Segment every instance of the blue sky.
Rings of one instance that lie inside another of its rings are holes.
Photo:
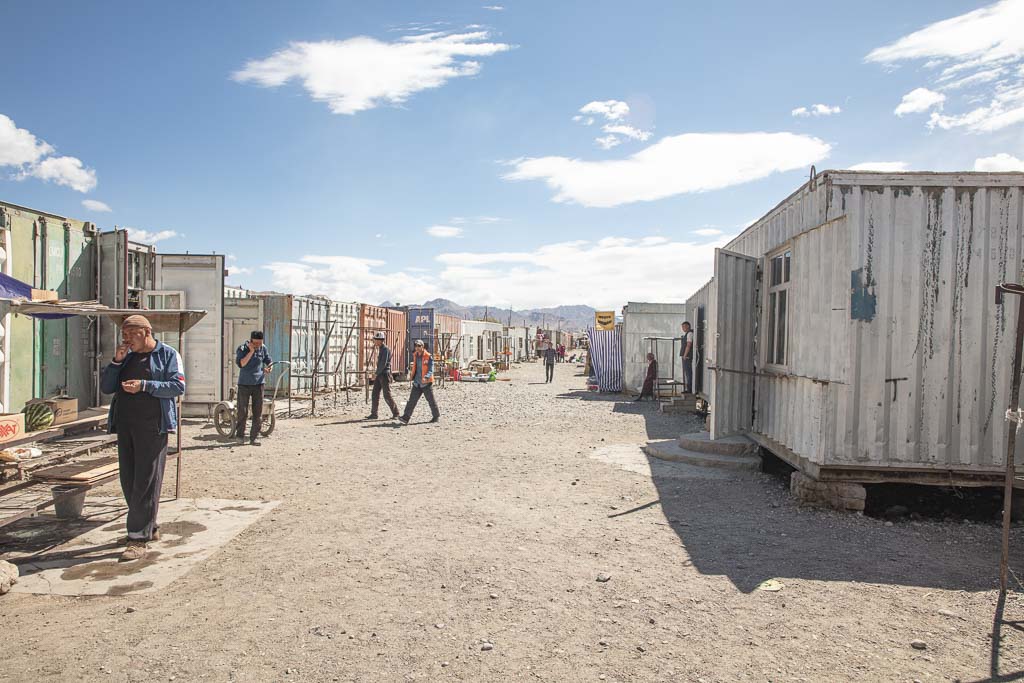
[[[983,3],[937,0],[927,3],[860,2],[856,10],[826,3],[812,13],[751,2],[556,2],[176,3],[8,3],[3,10],[7,59],[0,61],[0,199],[113,226],[131,227],[166,251],[230,253],[231,283],[253,288],[324,294],[343,300],[416,302],[442,295],[464,303],[527,307],[571,302],[618,308],[628,300],[681,301],[710,277],[712,251],[803,183],[813,162],[819,170],[860,165],[923,170],[1024,170],[1024,38],[1024,0]]]

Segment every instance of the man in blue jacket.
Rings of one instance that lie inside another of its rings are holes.
[[[169,434],[177,430],[176,399],[185,392],[185,380],[181,358],[177,351],[154,338],[150,322],[143,315],[130,315],[122,323],[122,343],[115,352],[113,360],[102,371],[101,388],[104,393],[114,394],[109,410],[108,431],[117,434],[120,482],[128,508],[127,521],[128,540],[121,561],[138,560],[145,556],[149,541],[159,539],[157,519]]]
[[[250,335],[250,340],[240,346],[236,351],[236,363],[240,369],[237,390],[237,420],[235,436],[240,439],[244,439],[250,401],[252,406],[252,422],[249,433],[249,441],[251,445],[259,445],[259,430],[261,425],[264,396],[265,377],[270,371],[274,363],[264,342],[264,332],[255,329]]]

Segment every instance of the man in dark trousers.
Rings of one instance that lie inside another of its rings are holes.
[[[121,323],[122,343],[116,350],[112,361],[102,371],[101,388],[104,393],[113,394],[108,417],[108,431],[117,434],[120,483],[128,507],[127,524],[127,546],[120,557],[122,561],[138,560],[145,556],[150,541],[159,540],[157,519],[169,434],[177,429],[176,399],[185,392],[185,380],[181,358],[176,350],[153,338],[151,323],[142,315],[130,315]]]
[[[245,440],[245,431],[250,401],[252,405],[252,421],[249,433],[249,444],[260,446],[259,435],[262,418],[265,379],[274,364],[269,351],[264,344],[264,332],[255,329],[250,336],[250,340],[236,349],[236,363],[240,369],[237,390],[237,419],[235,437]]]
[[[546,335],[541,345],[541,352],[545,367],[546,379],[546,383],[553,382],[554,371],[557,354],[557,350]]]
[[[366,419],[378,419],[378,411],[380,398],[382,393],[385,401],[392,414],[392,418],[397,418],[399,414],[398,408],[392,396],[391,390],[392,374],[392,353],[385,343],[386,335],[382,330],[374,333],[373,342],[377,350],[377,362],[376,369],[373,379],[371,413]]]
[[[657,371],[658,366],[656,358],[653,353],[647,353],[648,366],[643,386],[640,394],[634,401],[641,401],[645,396],[654,399],[654,384],[657,379]]]
[[[692,363],[693,355],[693,340],[694,336],[689,321],[684,321],[681,325],[682,332],[680,353],[683,372],[683,394],[692,393],[693,389],[692,375],[693,369]]]
[[[414,343],[415,350],[412,359],[412,368],[411,373],[412,389],[403,414],[399,419],[403,425],[408,425],[413,411],[421,395],[425,397],[431,410],[433,423],[439,422],[440,413],[432,390],[433,376],[433,361],[430,353],[426,351],[423,340],[417,339]]]

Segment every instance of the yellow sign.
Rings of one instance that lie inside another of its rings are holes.
[[[615,315],[614,311],[597,311],[595,314],[595,326],[597,330],[614,330],[615,326]]]

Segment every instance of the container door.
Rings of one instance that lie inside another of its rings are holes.
[[[695,347],[692,361],[693,365],[693,393],[700,396],[705,396],[705,380],[704,376],[705,370],[705,343],[707,332],[706,307],[698,304],[696,313],[694,333],[695,339]]]
[[[222,399],[223,364],[222,359],[224,268],[223,255],[190,255],[156,254],[156,290],[183,292],[188,306],[192,309],[207,311],[207,315],[184,335],[183,348],[178,349],[185,367],[186,392],[183,398],[183,413],[187,416],[203,415]],[[178,343],[177,339],[166,338],[167,342],[173,346]]]
[[[747,431],[752,425],[755,358],[754,336],[757,271],[757,259],[716,248],[713,287],[711,299],[710,339],[705,343],[712,351],[705,360],[710,370],[711,387],[709,393],[711,406],[710,437],[714,439]]]

